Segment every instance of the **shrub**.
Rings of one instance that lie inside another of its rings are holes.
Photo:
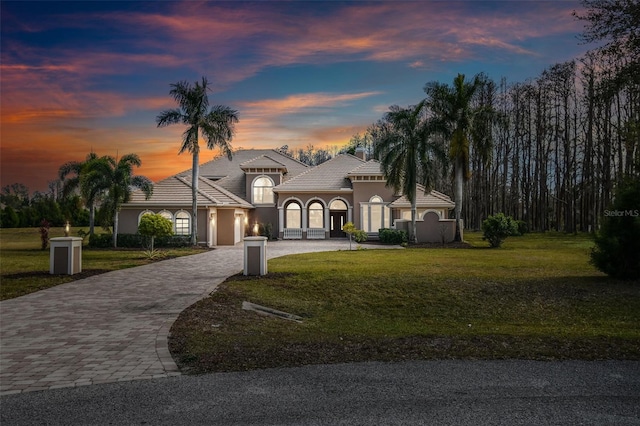
[[[154,252],[154,241],[156,237],[171,236],[173,232],[172,222],[168,219],[159,214],[145,214],[141,217],[138,229],[138,231],[141,235],[146,236],[151,238],[150,252]]]
[[[516,235],[518,231],[516,222],[510,217],[506,216],[502,213],[499,213],[493,216],[490,216],[482,222],[483,240],[488,240],[491,247],[500,247],[503,241],[509,236]]]
[[[529,229],[528,225],[525,221],[519,220],[516,221],[517,229],[517,235],[522,236],[528,233],[529,233]]]
[[[599,270],[615,278],[622,279],[640,279],[640,178],[624,180],[617,187],[614,198],[614,202],[610,209],[605,211],[605,215],[603,219],[601,228],[595,237],[595,246],[591,253],[591,263]]]
[[[351,250],[351,244],[352,238],[359,243],[363,242],[367,240],[367,236],[366,231],[358,230],[352,222],[348,222],[343,225],[342,230],[349,236],[350,248]]]
[[[379,239],[381,243],[386,244],[400,245],[408,242],[408,235],[406,231],[386,228],[381,228],[383,229],[379,229]]]
[[[50,223],[45,219],[43,219],[40,224],[39,233],[40,231],[41,243],[41,249],[46,251],[49,241]]]
[[[190,235],[172,235],[170,236],[159,237],[155,239],[155,247],[169,247],[173,248],[190,246]],[[121,248],[141,248],[145,242],[145,237],[139,234],[118,234],[118,246]],[[88,247],[95,248],[113,248],[112,234],[95,234],[89,238]]]
[[[267,237],[268,241],[273,239],[273,227],[271,223],[260,223],[258,226],[258,233],[260,236]]]
[[[366,242],[368,238],[368,236],[366,232],[362,230],[355,230],[353,234],[354,240],[358,243]]]

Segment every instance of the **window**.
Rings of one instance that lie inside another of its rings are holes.
[[[175,225],[175,231],[176,235],[190,235],[191,231],[190,230],[190,216],[188,212],[181,211],[176,214]]]
[[[363,230],[367,232],[377,233],[382,228],[389,228],[391,225],[391,210],[384,202],[382,198],[378,196],[372,196],[368,203],[361,203],[362,226]]]
[[[173,223],[173,215],[169,212],[165,210],[162,211],[158,213],[158,214],[167,219]]]
[[[153,211],[149,210],[144,210],[146,211],[141,212],[138,217],[138,224],[139,226],[142,216],[143,216],[147,214],[154,214]]]
[[[273,182],[269,177],[263,176],[254,180],[253,185],[253,204],[270,204],[274,203]]]
[[[309,207],[309,228],[324,228],[324,209],[322,205],[318,202],[313,202]]]
[[[345,211],[347,210],[347,206],[344,201],[340,200],[333,200],[330,204],[330,210],[338,210]]]
[[[301,209],[300,205],[294,202],[292,202],[287,205],[286,210],[286,228],[301,228]]]

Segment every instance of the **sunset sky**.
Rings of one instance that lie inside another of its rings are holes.
[[[344,145],[352,136],[380,118],[390,105],[414,105],[424,96],[423,87],[429,80],[450,83],[459,72],[470,77],[481,71],[497,81],[503,76],[513,83],[536,77],[548,66],[581,56],[588,48],[576,39],[584,24],[573,19],[572,10],[580,10],[580,3],[568,1],[453,1],[367,2],[307,1],[213,2],[177,1],[101,2],[97,1],[45,2],[1,1],[1,186],[17,182],[27,185],[31,191],[45,191],[64,161],[83,160],[92,149],[99,155],[139,154],[143,164],[136,172],[156,181],[191,167],[191,154],[177,155],[184,127],[179,125],[158,129],[154,120],[161,110],[176,107],[169,94],[170,84],[182,80],[193,82],[206,75],[213,89],[209,96],[211,104],[224,104],[238,110],[240,118],[233,148],[264,148]],[[218,152],[202,149],[201,162],[208,161]]]

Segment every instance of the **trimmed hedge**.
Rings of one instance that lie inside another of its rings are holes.
[[[403,243],[408,243],[408,235],[406,231],[402,230],[398,230],[386,228],[381,228],[383,229],[379,229],[379,241],[384,244],[399,245]]]
[[[118,248],[146,248],[150,243],[150,238],[137,234],[118,234]],[[190,246],[190,236],[176,235],[169,236],[157,237],[156,236],[154,246],[167,248],[172,247],[186,247]],[[88,247],[95,248],[113,248],[113,241],[112,234],[95,234],[89,238]]]

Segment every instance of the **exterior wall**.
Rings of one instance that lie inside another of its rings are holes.
[[[253,203],[252,196],[253,192],[252,189],[252,184],[255,179],[261,176],[266,176],[270,178],[274,183],[274,187],[282,183],[282,173],[255,173],[251,172],[245,174],[245,187],[246,199],[249,203]]]
[[[416,223],[417,243],[450,243],[454,241],[455,235],[455,219],[440,219],[435,212],[430,212],[425,215],[424,220],[417,220]],[[403,220],[398,220],[396,223],[396,229],[405,231],[410,234],[411,221]]]
[[[353,184],[353,221],[356,228],[361,229],[362,228],[361,217],[361,203],[368,203],[372,196],[380,196],[384,201],[389,203],[394,201],[398,198],[392,188],[387,187],[385,181],[355,181]]]
[[[273,235],[277,236],[279,231],[278,226],[278,211],[276,207],[257,207],[249,213],[249,222],[248,231],[250,235],[253,235],[253,227],[256,223],[261,224],[271,223]]]
[[[138,218],[140,214],[144,211],[152,209],[140,208],[133,209],[122,209],[119,214],[119,224],[118,234],[136,234],[138,230]],[[155,214],[163,209],[158,209],[157,210],[153,210]]]
[[[417,208],[417,214],[416,218],[421,221],[428,212],[434,212],[439,215],[443,219],[448,219],[448,209],[444,208]],[[395,210],[398,213],[394,213],[394,219],[405,219],[410,220],[410,215],[411,211],[409,207]],[[402,217],[405,215],[406,213],[406,217]]]
[[[203,244],[207,242],[207,237],[209,221],[209,208],[202,208],[198,207],[197,224],[197,232],[198,234],[196,239],[198,243],[203,243]],[[188,211],[191,212],[191,210]]]

